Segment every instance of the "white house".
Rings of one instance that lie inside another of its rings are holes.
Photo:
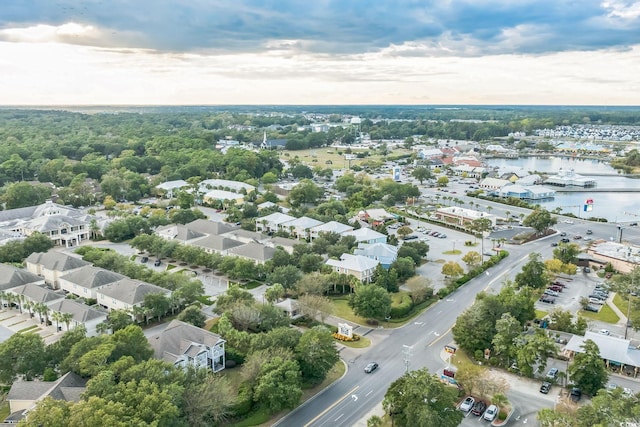
[[[59,277],[59,284],[61,289],[67,292],[83,298],[97,299],[96,290],[103,286],[117,281],[126,278],[126,276],[94,266],[89,265],[63,275]]]
[[[104,312],[91,307],[85,304],[69,299],[64,299],[55,302],[49,305],[50,312],[49,315],[49,319],[52,319],[55,312],[62,313],[68,313],[72,315],[71,320],[68,325],[68,331],[82,325],[86,328],[87,336],[94,336],[98,334],[96,329],[98,324],[105,322],[107,318],[107,313]],[[58,330],[62,330],[63,326],[62,324],[56,324]]]
[[[291,221],[281,224],[281,229],[288,232],[293,235],[299,239],[308,239],[310,236],[310,230],[314,227],[320,226],[324,222],[304,216],[303,217],[297,218]]]
[[[364,244],[354,250],[354,255],[361,255],[374,260],[379,261],[382,266],[387,270],[393,262],[397,259],[398,247],[384,243],[375,243],[373,244]]]
[[[27,271],[45,278],[45,284],[57,289],[59,286],[59,277],[63,275],[77,270],[83,267],[91,265],[91,263],[65,253],[52,249],[45,253],[32,253],[25,261]]]
[[[256,231],[261,232],[276,232],[281,230],[281,225],[294,220],[297,218],[280,212],[276,212],[266,216],[257,218],[256,221]]]
[[[131,310],[135,307],[139,307],[143,306],[145,295],[153,293],[164,293],[167,297],[171,295],[170,291],[155,285],[128,278],[126,278],[106,285],[96,290],[98,304],[110,310]]]
[[[218,372],[225,368],[225,342],[219,335],[178,320],[174,320],[158,335],[148,339],[154,351],[154,357],[172,364],[178,367],[186,368],[192,366],[207,368],[214,372]]]
[[[364,227],[359,229],[343,233],[343,236],[355,236],[357,244],[363,243],[367,244],[380,243],[387,243],[387,235],[378,232],[366,227]]]
[[[310,229],[310,236],[312,240],[320,236],[321,233],[331,233],[342,234],[355,230],[352,226],[335,221],[329,221],[331,222],[321,224],[317,226]]]
[[[187,188],[191,185],[189,183],[183,180],[176,180],[172,181],[168,181],[158,185],[154,188],[164,193],[167,198],[173,198],[175,191],[183,188]]]
[[[354,276],[363,282],[371,282],[375,271],[375,269],[380,262],[362,255],[353,255],[344,253],[341,256],[339,260],[331,259],[327,260],[325,264],[332,267],[335,272]]]

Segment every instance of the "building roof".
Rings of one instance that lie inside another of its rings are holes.
[[[142,303],[145,295],[153,293],[162,293],[169,294],[170,291],[155,285],[128,278],[125,278],[113,283],[108,284],[96,291],[105,296],[125,303],[130,305],[134,305]]]
[[[222,190],[211,190],[203,194],[205,198],[217,200],[234,200],[243,199],[244,195],[238,193]]]
[[[383,234],[371,229],[371,228],[364,227],[359,229],[343,233],[343,235],[348,236],[354,236],[357,242],[361,242],[379,239],[381,238],[385,238],[385,241],[387,236]]]
[[[362,272],[376,267],[379,263],[379,261],[364,256],[358,255],[353,255],[344,253],[346,254],[341,255],[340,260],[330,259],[326,261],[326,265],[348,269],[349,270]]]
[[[61,272],[75,269],[90,265],[91,263],[65,253],[55,250],[50,250],[45,253],[39,252],[33,253],[25,259],[27,263],[40,265],[46,269],[53,271],[57,271]]]
[[[180,189],[179,188],[187,187],[191,184],[183,180],[175,180],[173,181],[168,181],[160,184],[155,187],[157,189],[169,191],[168,190]]]
[[[275,212],[263,217],[256,218],[256,223],[261,224],[265,221],[268,223],[278,224],[282,224],[296,219],[295,217],[279,212]]]
[[[264,243],[271,246],[276,247],[281,246],[284,248],[289,247],[293,248],[294,246],[298,244],[303,244],[298,240],[281,237],[272,237],[271,239]]]
[[[309,217],[303,216],[304,217],[297,218],[291,221],[280,224],[284,227],[293,227],[305,230],[310,229],[319,225],[323,224],[323,222]]]
[[[31,301],[41,303],[46,303],[66,298],[63,293],[59,293],[40,285],[30,283],[28,284],[19,286],[12,289],[11,288],[11,292],[28,297]]]
[[[2,291],[30,283],[43,283],[44,279],[41,277],[22,269],[17,268],[6,264],[0,264],[0,291]]]
[[[325,223],[312,228],[311,231],[315,233],[323,233],[321,232],[342,234],[346,232],[352,231],[355,229],[352,226],[335,221],[331,221],[326,223]]]
[[[226,237],[241,241],[246,240],[263,241],[269,239],[269,236],[261,233],[243,229],[241,228],[237,228],[224,234],[224,237]]]
[[[252,259],[263,262],[273,258],[275,252],[275,248],[254,242],[251,242],[244,245],[233,248],[228,251],[229,255],[235,255],[243,257]]]
[[[398,247],[384,243],[379,242],[372,244],[363,244],[360,248],[355,249],[354,254],[359,255],[370,257],[389,257],[393,258],[397,257]]]
[[[88,289],[94,289],[127,277],[118,273],[90,265],[89,265],[59,277],[59,279],[64,280]]]
[[[232,189],[236,191],[244,188],[248,192],[254,191],[256,187],[243,182],[237,181],[228,180],[220,179],[209,179],[200,182],[199,186],[202,190],[206,190],[208,188],[224,187]]]
[[[82,323],[101,318],[106,318],[106,314],[87,305],[71,299],[64,299],[49,306],[51,312],[69,313],[73,316],[72,318],[77,322]]]
[[[159,236],[170,239],[185,242],[199,238],[203,237],[206,235],[199,232],[188,228],[187,226],[180,224],[172,224],[166,226],[158,227],[155,232]]]
[[[200,247],[217,251],[226,251],[232,248],[242,245],[243,243],[237,240],[232,239],[227,237],[214,235],[210,235],[196,241],[192,243],[193,246]]]
[[[208,347],[212,347],[225,342],[219,335],[178,320],[172,320],[160,334],[148,339],[154,351],[154,357],[172,363],[181,356],[186,353],[195,344],[202,344]]]
[[[479,185],[482,186],[491,187],[495,187],[499,188],[512,183],[508,180],[488,177],[482,180]]]
[[[290,298],[287,298],[282,301],[275,304],[273,305],[289,313],[291,313],[297,310],[298,308],[298,303],[297,301]]]
[[[220,235],[231,231],[239,229],[239,227],[235,225],[218,221],[214,221],[205,219],[198,219],[186,224],[185,227],[193,231],[201,233],[206,234]]]
[[[394,218],[394,216],[386,211],[385,209],[377,208],[375,209],[368,209],[365,211],[366,213],[369,217],[370,218],[374,220],[381,221]]]
[[[87,381],[72,372],[68,372],[57,380],[53,382],[16,380],[12,385],[7,397],[8,400],[37,400],[49,396],[57,400],[61,400],[77,402],[80,398],[85,389]]]
[[[632,347],[629,340],[624,339],[589,331],[586,331],[584,336],[573,335],[564,349],[580,353],[584,351],[581,347],[587,339],[592,340],[598,347],[600,352],[600,356],[604,359],[632,366],[640,367],[640,350]]]

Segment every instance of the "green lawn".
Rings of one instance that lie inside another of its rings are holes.
[[[352,310],[349,306],[346,297],[340,296],[342,297],[332,298],[333,307],[331,315],[362,325],[367,325],[366,320],[368,320],[354,314]],[[414,311],[404,318],[394,319],[390,322],[383,321],[379,321],[379,325],[385,328],[397,328],[402,326],[418,315],[437,300],[437,298],[420,304],[424,306]],[[391,296],[393,303],[398,303],[406,292],[401,290],[400,292],[391,294]]]
[[[443,254],[448,255],[459,255],[463,252],[461,250],[457,250],[457,249],[455,250],[451,250],[442,252]]]
[[[535,313],[535,315],[537,319],[543,319],[548,313],[548,312],[541,310],[537,310],[536,308]]]
[[[346,346],[352,348],[365,348],[370,346],[371,342],[367,337],[361,336],[360,335],[360,339],[357,341],[340,341],[336,340],[336,343],[345,345]]]
[[[0,419],[4,420],[4,419],[10,415],[10,409],[8,400],[0,403]]]
[[[336,299],[332,299],[333,303],[333,307],[332,314],[336,316],[346,320],[352,322],[362,325],[366,325],[366,319],[355,315],[350,307],[349,307],[347,299],[343,298]]]
[[[629,299],[622,296],[616,293],[613,299],[613,302],[620,311],[626,315],[629,310],[629,304],[628,306]],[[636,311],[634,308],[634,300],[632,300],[630,309],[631,309],[629,317],[633,318]],[[636,298],[638,297],[633,297]]]
[[[615,324],[620,320],[616,313],[607,305],[603,305],[599,313],[595,313],[581,310],[577,313],[582,316],[586,318],[601,321],[608,323]]]

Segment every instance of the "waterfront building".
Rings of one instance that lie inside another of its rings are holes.
[[[550,177],[545,180],[545,184],[558,186],[565,187],[569,186],[586,187],[596,187],[596,181],[594,180],[575,173],[574,169],[568,170],[559,169],[558,174]]]

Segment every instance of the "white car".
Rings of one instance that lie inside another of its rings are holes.
[[[601,329],[599,332],[600,334],[605,335],[611,335],[610,331],[606,329]]]
[[[475,399],[473,397],[469,396],[464,399],[464,400],[460,405],[459,409],[464,412],[466,412],[470,411],[473,407],[475,403]]]
[[[567,224],[574,224],[574,221],[570,220],[564,220],[563,222]]]
[[[486,410],[483,416],[484,420],[488,421],[492,421],[496,418],[498,411],[498,409],[496,405],[490,405]]]

